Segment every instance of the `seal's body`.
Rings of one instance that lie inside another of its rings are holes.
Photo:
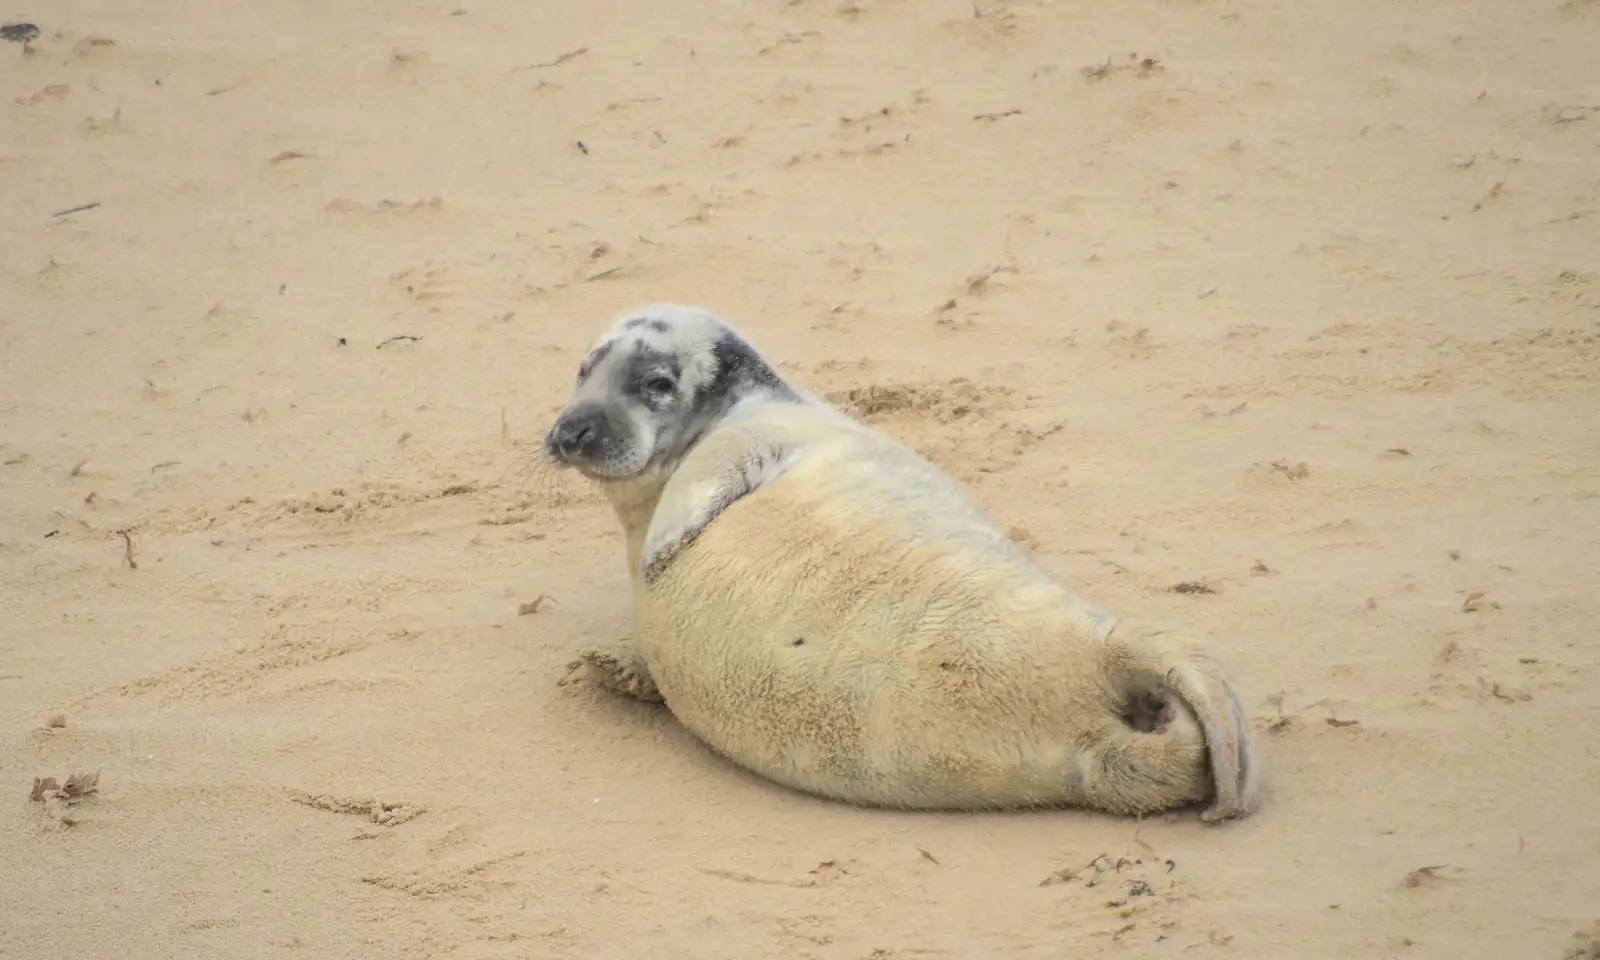
[[[951,478],[909,448],[785,383],[729,325],[701,311],[663,305],[622,320],[598,349],[615,358],[638,352],[642,319],[657,323],[682,371],[717,351],[743,358],[731,384],[717,385],[732,369],[719,362],[704,364],[702,376],[677,379],[682,410],[717,409],[710,422],[662,414],[689,441],[660,442],[672,432],[616,429],[629,402],[611,388],[578,392],[547,440],[547,452],[592,476],[610,496],[628,537],[638,653],[620,657],[591,651],[584,659],[610,688],[665,702],[676,718],[716,751],[759,775],[813,794],[870,806],[962,810],[1076,805],[1121,814],[1142,814],[1207,801],[1206,820],[1248,814],[1257,802],[1259,768],[1253,732],[1229,677],[1197,644],[1165,633],[1135,629],[1073,593],[1034,563]],[[605,459],[563,442],[608,416],[613,450],[649,448],[639,468],[607,476],[592,465]],[[605,417],[580,412],[598,401]]]

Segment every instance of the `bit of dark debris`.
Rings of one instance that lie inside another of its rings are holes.
[[[1107,854],[1101,854],[1083,866],[1062,868],[1054,872],[1039,883],[1040,888],[1074,881],[1092,873],[1084,884],[1085,888],[1097,886],[1105,873],[1120,873],[1124,867],[1142,866],[1146,862],[1142,859],[1131,859],[1126,857],[1112,858]],[[1154,892],[1142,878],[1125,881],[1129,888],[1129,898],[1148,895]],[[1164,858],[1154,858],[1151,863],[1165,865],[1167,874],[1176,869],[1175,860]]]
[[[1218,592],[1215,588],[1201,581],[1186,581],[1175,584],[1168,588],[1169,592],[1188,595],[1214,594]]]
[[[129,569],[138,570],[138,565],[134,555],[134,548],[130,530],[124,529],[115,532],[123,539],[125,548],[124,553],[124,560]]]
[[[1111,900],[1106,903],[1107,908],[1118,908],[1126,906],[1130,901],[1139,897],[1154,895],[1154,891],[1148,883],[1141,879],[1126,880],[1127,896],[1119,900]]]
[[[0,25],[0,40],[27,45],[40,36],[40,30],[37,25],[25,22],[18,22]]]

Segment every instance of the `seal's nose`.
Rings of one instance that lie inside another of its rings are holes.
[[[575,416],[569,414],[561,417],[551,430],[546,442],[548,448],[555,454],[563,459],[569,459],[586,455],[593,447],[597,441],[597,433],[594,416],[585,415]]]
[[[593,436],[594,430],[592,424],[583,424],[573,425],[569,424],[560,434],[557,439],[558,450],[565,456],[571,456],[584,448]]]

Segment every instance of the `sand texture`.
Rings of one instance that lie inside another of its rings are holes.
[[[1600,21],[1600,2],[809,0],[693,2],[37,0],[0,11],[40,35],[0,49],[0,958],[401,958],[1517,958],[1600,957]],[[1189,814],[1132,821],[1071,811],[985,816],[895,814],[815,801],[750,777],[707,752],[661,709],[561,681],[576,651],[628,635],[627,578],[614,517],[583,483],[536,471],[536,452],[589,340],[614,313],[661,299],[706,306],[736,321],[797,380],[910,442],[958,477],[1050,569],[1115,612],[1188,624],[1235,667],[1262,736],[1269,780],[1259,815],[1213,829]]]

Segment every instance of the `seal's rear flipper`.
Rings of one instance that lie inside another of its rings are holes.
[[[1259,799],[1260,761],[1254,732],[1235,686],[1222,665],[1213,656],[1192,647],[1168,661],[1163,683],[1186,703],[1199,721],[1205,737],[1215,792],[1211,804],[1200,813],[1203,820],[1212,821],[1245,816],[1254,811]]]
[[[1249,815],[1259,803],[1261,765],[1255,733],[1231,676],[1219,660],[1191,640],[1167,633],[1117,630],[1109,640],[1112,649],[1112,676],[1118,679],[1125,698],[1121,710],[1125,733],[1116,739],[1127,768],[1122,779],[1129,795],[1140,794],[1140,802],[1164,788],[1193,793],[1194,784],[1184,784],[1179,771],[1193,768],[1194,751],[1203,749],[1210,787],[1209,804],[1201,811],[1201,819],[1210,822]],[[1137,768],[1143,779],[1132,774]]]

